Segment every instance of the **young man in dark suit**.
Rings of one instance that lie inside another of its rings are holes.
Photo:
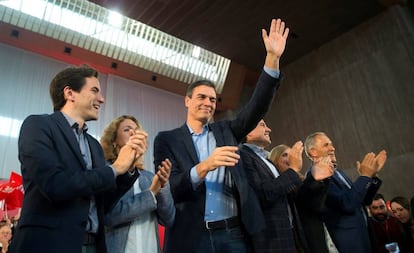
[[[170,181],[171,189],[175,202],[176,210],[175,225],[166,228],[165,247],[165,253],[176,253],[233,252],[242,253],[248,251],[248,236],[261,230],[264,225],[262,214],[256,197],[248,184],[244,174],[243,165],[239,160],[238,145],[244,136],[252,130],[267,112],[279,83],[279,60],[285,48],[288,31],[282,20],[272,20],[269,34],[263,29],[262,34],[267,53],[264,69],[259,79],[252,97],[237,115],[235,119],[212,122],[216,106],[217,96],[214,84],[208,81],[198,81],[188,87],[185,99],[185,104],[188,110],[186,123],[182,127],[172,130],[158,133],[154,143],[154,162],[157,167],[166,157],[172,162]]]
[[[21,216],[9,252],[13,253],[30,252],[57,253],[92,252],[106,253],[106,249],[104,237],[103,220],[104,209],[109,209],[132,185],[138,176],[133,164],[147,149],[146,134],[142,132],[130,137],[128,144],[121,149],[117,160],[110,166],[106,163],[100,143],[87,133],[86,121],[97,120],[100,106],[104,103],[96,70],[85,66],[67,68],[57,74],[51,82],[50,87],[50,94],[54,108],[54,113],[49,115],[32,115],[25,119],[21,128],[18,144],[19,156],[25,192]]]

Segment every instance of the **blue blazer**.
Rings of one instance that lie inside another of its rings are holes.
[[[156,137],[154,143],[154,164],[156,168],[165,158],[169,158],[172,164],[170,183],[176,209],[175,225],[166,228],[164,253],[193,253],[197,247],[204,224],[205,200],[206,188],[204,182],[194,191],[190,177],[190,169],[200,162],[197,155],[188,126],[185,124],[179,128],[159,133]],[[237,146],[240,142],[257,124],[265,115],[271,103],[276,90],[279,85],[279,80],[274,78],[263,72],[259,79],[252,97],[246,106],[242,108],[234,120],[224,120],[208,124],[216,139],[217,147],[228,145]],[[239,211],[239,216],[246,231],[251,234],[258,232],[264,227],[264,222],[260,207],[254,192],[247,182],[242,162],[240,161],[230,170],[237,192],[237,199]]]
[[[121,253],[125,252],[130,227],[132,222],[139,219],[142,214],[154,212],[162,225],[169,226],[173,224],[175,215],[175,209],[173,199],[170,190],[169,184],[165,185],[156,196],[156,204],[153,195],[149,189],[151,185],[154,173],[144,170],[140,172],[139,183],[141,190],[139,194],[134,194],[134,187],[131,187],[129,191],[125,193],[112,210],[105,215],[106,233],[106,239],[108,252],[113,253]],[[158,221],[154,225],[158,241]],[[158,252],[160,252],[159,244],[154,246],[154,248],[158,247]],[[144,237],[141,241],[145,241]]]
[[[105,209],[110,209],[120,197],[124,193],[129,189],[138,176],[136,172],[134,176],[126,175],[115,178],[112,168],[107,165],[99,142],[88,134],[86,135],[89,143],[92,160],[92,170],[88,170],[81,154],[80,148],[72,129],[61,112],[56,112],[50,115],[31,115],[23,122],[18,143],[19,157],[25,192],[21,216],[8,252],[16,253],[40,251],[44,253],[68,253],[81,252],[82,243],[88,218],[91,196],[95,197],[99,223],[99,227],[97,235],[97,252],[106,252],[103,224],[103,216]]]
[[[331,178],[327,193],[325,204],[322,215],[323,219],[335,245],[340,252],[351,253],[364,253],[371,252],[369,231],[367,225],[367,216],[365,212],[365,206],[370,204],[381,184],[381,180],[375,177],[371,178],[363,176],[358,177],[356,181],[352,182],[341,170],[336,169],[334,174]],[[340,173],[351,187],[350,189],[337,174]]]
[[[302,184],[300,177],[294,170],[290,169],[282,173],[276,179],[268,166],[253,150],[243,144],[241,147],[241,157],[250,183],[258,196],[265,219],[266,225],[265,229],[254,236],[253,239],[254,253],[261,253],[269,252],[282,253],[292,253],[296,252],[295,237],[295,232],[297,242],[304,251],[308,252],[306,240],[294,202],[297,193]],[[290,208],[295,228],[294,232],[289,217],[288,205]]]

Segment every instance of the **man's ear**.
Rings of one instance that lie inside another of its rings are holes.
[[[314,147],[311,147],[308,151],[309,154],[312,159],[313,159],[317,156],[317,152]]]
[[[71,101],[73,102],[74,100],[73,91],[69,86],[65,86],[64,90],[63,91],[65,100],[67,101]]]
[[[185,106],[188,107],[189,105],[189,103],[191,99],[189,96],[185,96]]]

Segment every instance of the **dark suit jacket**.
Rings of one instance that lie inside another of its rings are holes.
[[[290,169],[282,173],[276,179],[268,166],[253,150],[246,146],[242,145],[240,150],[243,163],[250,183],[254,189],[260,201],[266,224],[266,228],[253,237],[254,253],[274,252],[287,253],[292,252],[296,252],[295,235],[296,241],[307,253],[307,246],[300,221],[296,212],[294,201],[297,192],[302,183],[299,176],[294,170]],[[292,229],[291,222],[289,218],[288,205],[290,206],[293,222],[295,229]]]
[[[371,178],[362,176],[358,177],[354,183],[341,171],[337,169],[331,178],[323,212],[323,218],[334,243],[340,252],[361,253],[371,252],[370,240],[365,211],[365,206],[370,204],[374,196],[381,185],[381,181],[377,178]],[[339,177],[337,173],[341,173],[342,175],[351,186],[350,190]]]
[[[87,134],[92,160],[92,170],[87,170],[86,165],[82,157],[78,143],[74,134],[66,119],[61,112],[56,112],[50,115],[31,115],[23,122],[18,143],[19,157],[25,192],[21,216],[9,252],[16,252],[69,253],[80,252],[87,222],[91,198],[95,196],[99,221],[99,227],[97,235],[97,252],[106,252],[104,237],[103,222],[104,208],[110,209],[114,202],[118,200],[121,195],[126,192],[137,178],[138,172],[134,176],[126,175],[115,178],[112,168],[107,166],[102,149],[97,140]]]
[[[297,195],[296,202],[299,215],[302,224],[308,247],[310,253],[329,253],[327,246],[324,227],[323,226],[321,212],[325,203],[328,188],[330,180],[330,178],[319,181],[315,181],[309,170]]]
[[[200,162],[198,159],[191,135],[185,123],[182,127],[169,131],[159,133],[154,142],[154,163],[156,168],[166,157],[172,161],[172,169],[170,179],[171,188],[176,208],[175,225],[166,228],[165,240],[165,253],[193,253],[197,247],[203,226],[204,219],[206,187],[204,182],[194,191],[190,177],[190,169]],[[250,101],[237,115],[236,119],[220,121],[208,124],[216,139],[217,147],[228,145],[236,146],[257,124],[263,118],[269,107],[279,82],[263,72],[260,77],[255,90]],[[241,161],[230,170],[238,194],[237,198],[240,216],[245,229],[251,234],[263,229],[264,223],[261,211],[256,196],[248,184],[244,174],[243,165]]]

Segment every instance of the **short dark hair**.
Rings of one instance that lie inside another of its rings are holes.
[[[66,104],[66,100],[63,92],[65,87],[68,86],[73,90],[79,92],[85,84],[86,82],[85,78],[90,77],[98,77],[98,71],[86,65],[82,65],[78,67],[69,67],[59,72],[52,80],[50,84],[49,90],[51,99],[53,104],[54,111],[59,111]]]
[[[207,86],[213,88],[216,93],[217,93],[216,88],[216,86],[212,81],[204,79],[205,80],[199,80],[192,83],[188,86],[186,92],[186,96],[191,97],[194,89],[195,88],[202,85]]]
[[[380,199],[384,200],[385,203],[385,199],[384,196],[380,193],[378,193],[374,195],[373,202],[375,200],[379,200]]]

